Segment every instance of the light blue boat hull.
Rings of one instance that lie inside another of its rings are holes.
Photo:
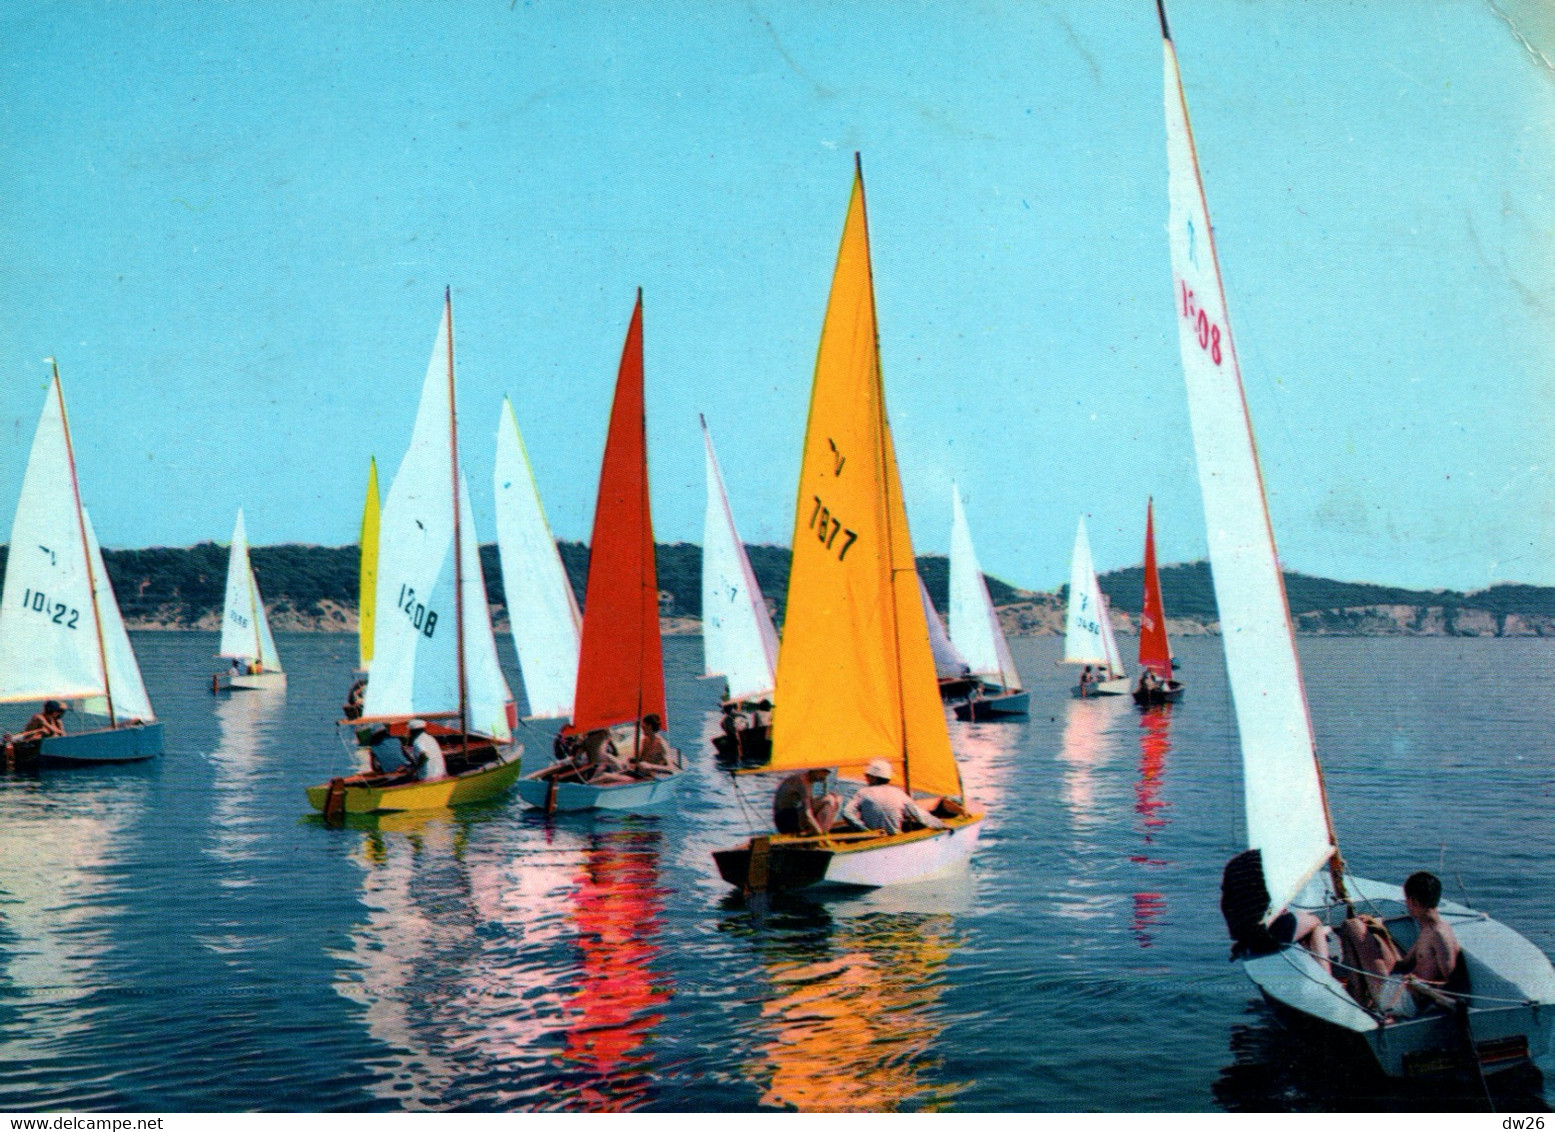
[[[555,812],[575,812],[595,809],[633,812],[657,805],[673,797],[686,772],[682,771],[664,778],[606,786],[595,786],[574,782],[556,783]],[[546,809],[550,781],[525,776],[519,779],[516,789],[523,801],[536,808]]]
[[[40,741],[38,755],[39,762],[61,764],[108,763],[140,761],[159,755],[163,752],[163,724],[156,723],[100,730],[47,738]]]

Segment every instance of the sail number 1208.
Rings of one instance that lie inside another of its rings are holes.
[[[841,522],[829,509],[818,496],[813,496],[815,506],[809,521],[809,528],[816,530],[820,542],[829,550],[836,550],[839,561],[844,559],[847,551],[858,538],[856,531],[844,528]],[[838,535],[843,536],[842,541],[838,543]]]
[[[1209,353],[1214,364],[1218,366],[1222,363],[1221,329],[1196,302],[1196,296],[1184,281],[1180,281],[1181,315],[1188,320],[1200,347]]]
[[[438,617],[437,612],[427,609],[425,603],[417,601],[414,589],[402,584],[397,604],[412,626],[428,638],[433,637]]]

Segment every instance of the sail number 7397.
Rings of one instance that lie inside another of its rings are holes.
[[[1195,295],[1185,281],[1179,281],[1181,305],[1180,313],[1189,323],[1201,348],[1209,354],[1214,364],[1218,366],[1222,363],[1221,329],[1197,304]]]
[[[413,588],[402,584],[397,602],[397,606],[406,616],[411,625],[425,636],[429,638],[433,637],[438,617],[437,611],[428,610],[424,602],[418,601]]]
[[[819,496],[812,496],[815,505],[809,520],[809,527],[816,531],[820,542],[829,550],[836,550],[839,561],[844,559],[847,551],[858,538],[856,531],[844,528],[840,520],[832,513]],[[842,542],[838,542],[838,535],[842,535]]]

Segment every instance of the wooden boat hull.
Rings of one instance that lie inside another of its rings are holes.
[[[956,719],[964,721],[975,721],[1009,719],[1025,717],[1029,712],[1029,693],[1025,691],[977,697],[955,705],[953,709]]]
[[[231,690],[284,690],[287,686],[287,677],[285,672],[274,671],[254,674],[235,675],[227,678],[227,687]]]
[[[1126,677],[1094,683],[1084,686],[1078,684],[1072,688],[1073,695],[1078,698],[1089,698],[1101,696],[1108,696],[1131,695],[1134,684]]]
[[[145,760],[163,752],[163,725],[159,722],[144,724],[76,733],[42,739],[34,744],[17,744],[17,761],[35,759],[41,763],[57,765],[131,762]]]
[[[1164,686],[1145,691],[1136,688],[1132,694],[1134,701],[1141,706],[1146,706],[1179,702],[1185,690],[1181,683],[1174,680]]]
[[[1289,946],[1279,952],[1242,961],[1243,970],[1275,1009],[1284,1015],[1363,1038],[1383,1073],[1391,1077],[1416,1077],[1474,1069],[1467,1055],[1471,1039],[1481,1072],[1492,1074],[1555,1055],[1555,970],[1543,952],[1510,928],[1462,905],[1443,900],[1439,909],[1459,940],[1468,969],[1469,999],[1466,1030],[1458,1015],[1436,1007],[1386,1023],[1357,1003],[1338,981],[1324,973],[1316,958],[1300,946]],[[1349,876],[1345,880],[1359,907],[1390,905],[1402,909],[1402,892],[1399,887]],[[1312,909],[1333,919],[1340,914],[1328,909]]]
[[[686,773],[682,771],[661,778],[603,786],[598,786],[577,782],[556,782],[554,805],[548,801],[551,789],[551,781],[535,777],[549,767],[519,779],[518,790],[520,798],[532,807],[560,812],[577,812],[595,809],[634,812],[658,805],[673,797]]]
[[[753,839],[744,846],[713,852],[721,875],[731,885],[749,891],[823,887],[874,888],[927,880],[963,869],[974,851],[981,829],[982,813],[949,819],[945,830],[920,830],[899,834],[833,834],[821,837],[776,834]]]
[[[966,698],[977,684],[976,677],[952,677],[939,680],[938,685],[942,701],[949,702]]]
[[[497,797],[509,790],[520,773],[521,761],[516,758],[455,776],[427,781],[414,781],[393,786],[348,785],[345,789],[345,814],[357,814],[433,810]],[[308,801],[315,810],[324,812],[330,788],[330,782],[307,788]]]

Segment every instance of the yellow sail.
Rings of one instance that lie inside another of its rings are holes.
[[[919,791],[961,797],[962,789],[939,694],[884,398],[880,368],[862,178],[857,172],[819,348],[801,470],[785,623],[778,661],[771,768],[837,767],[854,777],[871,758],[888,758],[894,769],[894,781]]]
[[[380,498],[375,458],[371,458],[368,484],[360,535],[359,642],[359,668],[366,671],[372,661],[380,514]]]

